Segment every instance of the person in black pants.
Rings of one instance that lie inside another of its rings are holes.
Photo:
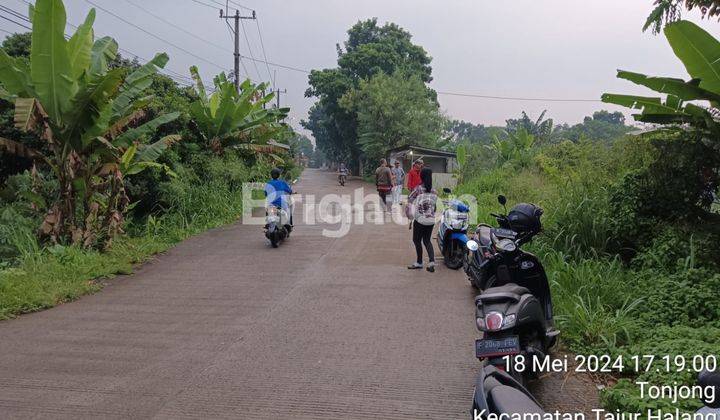
[[[427,253],[429,262],[426,269],[430,272],[435,272],[435,265],[434,250],[431,241],[431,237],[435,222],[435,217],[437,198],[437,193],[432,187],[432,170],[429,168],[423,168],[420,173],[422,183],[411,192],[408,198],[408,205],[412,212],[413,222],[413,241],[415,246],[417,257],[416,262],[408,267],[410,269],[421,269],[423,266],[422,248],[424,244]]]

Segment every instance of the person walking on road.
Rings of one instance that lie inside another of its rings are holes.
[[[393,203],[401,204],[401,197],[405,179],[405,173],[403,169],[399,160],[396,160],[394,167],[392,171],[395,176],[395,183],[392,191]]]
[[[416,187],[421,185],[420,172],[424,165],[424,163],[420,158],[413,163],[413,166],[407,175],[407,187],[410,192],[414,191]]]
[[[387,196],[391,191],[393,186],[392,181],[392,174],[391,170],[388,166],[386,159],[382,158],[380,162],[380,166],[376,169],[375,173],[376,181],[376,187],[382,203],[383,208],[386,212],[388,209]]]
[[[413,242],[415,246],[417,259],[416,262],[408,267],[410,269],[423,269],[423,253],[422,249],[424,245],[428,255],[428,260],[427,271],[431,272],[435,272],[435,265],[434,250],[431,241],[431,237],[435,222],[435,216],[438,196],[436,190],[432,186],[432,170],[429,168],[423,168],[420,172],[421,183],[412,191],[408,197],[408,202],[407,211],[412,213],[413,221],[412,225],[413,235]]]

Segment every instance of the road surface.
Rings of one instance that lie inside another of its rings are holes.
[[[366,224],[353,226],[347,236],[335,239],[322,236],[323,224],[305,225],[296,214],[297,231],[278,249],[269,248],[259,226],[235,224],[191,238],[137,270],[136,274],[112,279],[102,292],[52,309],[0,323],[0,418],[291,418],[295,419],[352,418],[415,419],[467,418],[478,361],[474,358],[473,292],[463,274],[440,267],[434,274],[404,268],[414,257],[406,226]],[[342,189],[330,173],[307,170],[297,188],[302,194],[341,193],[367,184],[352,180]]]

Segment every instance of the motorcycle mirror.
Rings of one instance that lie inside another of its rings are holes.
[[[452,192],[450,188],[445,187],[442,191],[446,194],[450,194]]]
[[[505,196],[503,195],[498,195],[498,202],[503,206],[505,206],[507,202],[507,200]]]
[[[298,179],[294,179],[292,182],[293,185],[297,183],[298,181]]]
[[[474,252],[478,250],[479,249],[479,245],[476,241],[472,240],[469,240],[466,245],[469,250]]]

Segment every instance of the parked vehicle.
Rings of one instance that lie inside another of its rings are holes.
[[[266,223],[264,227],[265,231],[265,235],[273,248],[277,248],[283,240],[288,239],[293,229],[292,218],[293,209],[294,207],[292,197],[288,197],[289,205],[287,210],[274,205],[268,205],[266,209]],[[291,184],[295,184],[298,180],[294,180]]]
[[[471,279],[482,292],[476,298],[476,325],[483,335],[476,342],[476,357],[500,369],[505,370],[518,382],[524,384],[525,380],[536,375],[531,368],[534,364],[532,358],[545,359],[551,347],[555,345],[559,332],[555,327],[549,283],[542,265],[536,256],[524,251],[519,247],[541,231],[541,221],[542,209],[534,205],[524,203],[516,205],[507,215],[493,214],[502,228],[494,228],[480,225],[473,239],[466,244],[471,253],[468,258],[469,272],[475,277]],[[512,368],[516,364],[507,361],[522,355],[528,368],[521,371]],[[507,200],[503,195],[497,198],[504,207]]]
[[[458,269],[462,267],[465,261],[468,252],[466,245],[469,239],[467,235],[468,229],[468,223],[469,207],[460,200],[454,199],[447,201],[443,201],[445,208],[441,217],[437,235],[438,246],[444,258],[444,262],[447,267],[453,269]],[[450,189],[444,187],[443,191],[448,194],[452,192]]]
[[[701,387],[706,388],[714,387],[714,392],[708,393],[713,395],[714,399],[705,399],[702,401],[706,406],[697,411],[697,414],[702,414],[707,420],[717,418],[720,416],[720,372],[703,371],[699,374],[698,383]]]
[[[338,180],[340,185],[343,186],[345,185],[347,179],[347,175],[342,173],[341,172],[338,176]]]
[[[491,415],[512,414],[545,414],[540,405],[525,387],[510,375],[488,363],[480,372],[476,381],[471,418],[482,418],[487,419]]]

